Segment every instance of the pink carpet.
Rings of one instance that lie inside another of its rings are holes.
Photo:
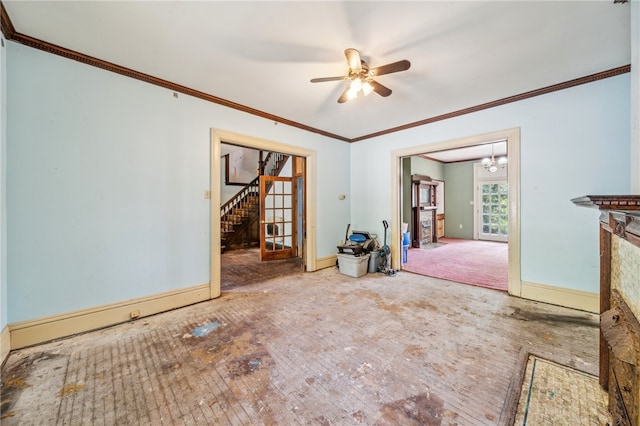
[[[506,291],[508,287],[508,247],[507,243],[460,239],[442,238],[438,241],[444,245],[437,244],[432,248],[409,248],[407,255],[407,262],[403,266],[403,270],[419,274],[448,280]]]

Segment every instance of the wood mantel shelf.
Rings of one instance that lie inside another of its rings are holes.
[[[579,206],[595,208],[602,210],[633,211],[640,211],[640,195],[588,195],[570,200],[575,204]]]
[[[625,239],[640,248],[640,195],[587,195],[587,196],[576,198],[570,201],[579,206],[595,208],[601,211],[600,222],[609,232]]]

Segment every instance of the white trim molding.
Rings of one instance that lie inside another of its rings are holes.
[[[207,283],[200,285],[116,303],[33,320],[10,324],[8,328],[10,332],[10,346],[12,350],[45,342],[125,322],[197,303],[210,299],[210,285]],[[3,334],[2,340],[4,352],[5,339]]]
[[[7,324],[0,333],[0,365],[3,364],[11,349],[10,327]]]
[[[557,305],[579,310],[595,313],[599,313],[600,309],[599,300],[599,294],[595,293],[542,284],[522,281],[522,293],[521,297],[527,299]]]
[[[510,295],[521,297],[521,268],[520,229],[520,127],[435,143],[422,145],[391,151],[391,182],[393,182],[391,189],[391,208],[392,214],[391,235],[399,235],[400,223],[402,172],[402,158],[415,155],[489,143],[503,140],[507,140],[508,164],[509,206],[508,277],[508,291]],[[391,240],[391,256],[393,269],[400,269],[401,249],[399,241]]]
[[[338,255],[331,255],[326,257],[318,258],[316,261],[316,266],[318,270],[336,266],[337,256]]]
[[[215,213],[220,211],[220,174],[221,164],[220,155],[222,142],[261,150],[270,151],[301,157],[305,157],[306,211],[306,235],[305,258],[306,271],[310,272],[318,269],[316,261],[316,151],[300,147],[258,138],[218,129],[211,129],[210,189],[211,193],[210,205],[211,217],[210,221],[211,236],[210,259],[210,286],[211,298],[219,297],[221,285],[220,268],[221,263],[220,230],[220,215]]]

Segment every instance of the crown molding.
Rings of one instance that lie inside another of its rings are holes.
[[[414,122],[374,133],[351,139],[351,143],[396,132],[452,118],[511,103],[542,95],[580,85],[612,77],[630,72],[631,65],[629,64],[608,70],[589,75],[527,92],[474,106]]]
[[[20,33],[16,31],[4,6],[0,0],[0,20],[1,30],[6,39],[40,50],[135,79],[230,108],[306,131],[349,143],[357,142],[453,118],[518,101],[619,75],[629,73],[631,68],[630,64],[560,83],[470,107],[391,128],[353,138],[349,138],[306,125],[209,94],[106,61],[49,43]]]
[[[0,29],[6,39],[11,40],[16,32],[14,27],[8,14],[3,4],[0,0]]]

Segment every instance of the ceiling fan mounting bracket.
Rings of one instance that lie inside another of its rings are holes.
[[[369,68],[365,61],[361,61],[361,70],[356,70],[350,69],[348,78],[352,80],[359,78],[364,81],[365,80],[371,76],[371,74],[369,70]]]

